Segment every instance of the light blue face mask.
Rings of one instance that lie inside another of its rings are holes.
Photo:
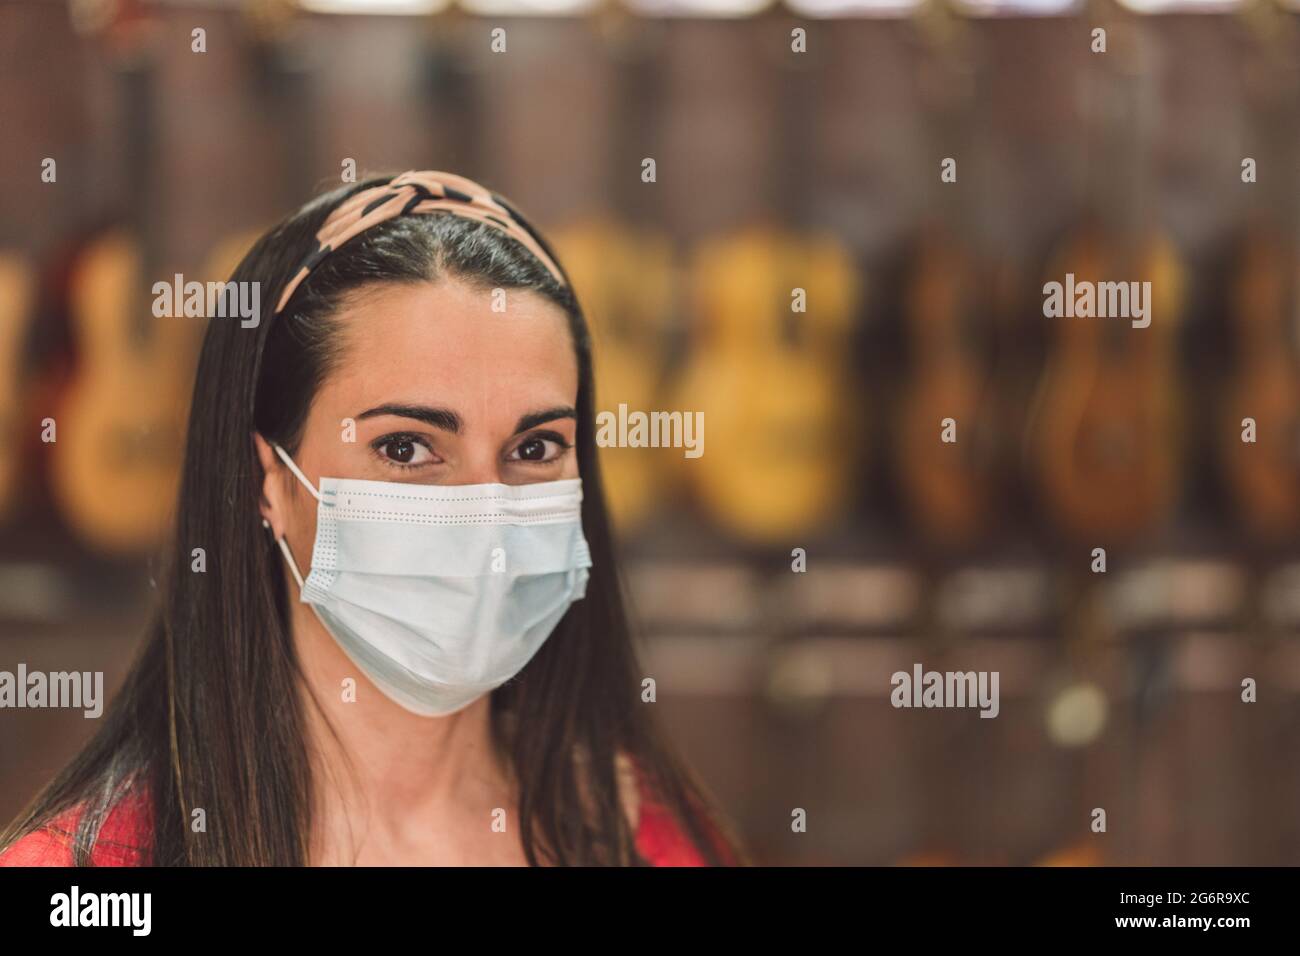
[[[307,603],[353,663],[391,699],[411,711],[428,717],[452,714],[518,674],[545,642],[573,602],[584,598],[592,560],[581,527],[581,479],[528,484],[426,485],[321,477],[319,492],[278,444],[272,447],[318,501],[316,534],[310,572],[305,581],[283,537],[277,541],[299,586],[301,602]]]

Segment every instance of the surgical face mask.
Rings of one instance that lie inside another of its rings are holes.
[[[316,534],[309,575],[304,580],[284,538],[277,541],[299,586],[301,601],[308,604],[351,661],[390,698],[413,713],[434,717],[452,714],[518,674],[544,643],[574,601],[584,598],[592,559],[581,526],[581,480],[571,479],[529,484],[426,485],[322,477],[318,491],[281,447],[272,447],[318,501]]]

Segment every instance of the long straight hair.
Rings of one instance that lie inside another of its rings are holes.
[[[295,292],[284,312],[249,329],[230,319],[210,319],[197,366],[174,532],[159,583],[160,603],[136,660],[96,735],[0,836],[0,847],[77,806],[82,809],[73,839],[74,864],[87,866],[107,814],[140,784],[147,790],[152,829],[148,858],[155,865],[306,865],[315,789],[306,749],[308,695],[292,638],[282,560],[258,513],[263,473],[252,438],[253,431],[295,453],[313,396],[340,357],[336,315],[343,299],[377,283],[419,283],[454,276],[482,288],[532,289],[560,306],[567,316],[579,369],[576,446],[584,488],[582,521],[593,559],[586,599],[576,602],[520,675],[490,693],[492,737],[520,782],[521,839],[529,864],[643,864],[620,800],[616,753],[630,755],[658,801],[669,810],[708,863],[750,862],[704,788],[676,755],[640,697],[640,674],[630,634],[596,454],[590,338],[579,302],[520,243],[484,224],[445,214],[403,216],[378,225],[330,254]],[[333,209],[357,191],[389,181],[382,176],[334,190],[310,202],[261,237],[234,271],[231,282],[259,282],[262,303],[274,303],[315,244],[315,235]],[[206,550],[206,573],[191,573],[189,561],[194,548]],[[203,809],[207,832],[192,832],[192,814]],[[554,261],[560,260],[536,229],[528,227]]]

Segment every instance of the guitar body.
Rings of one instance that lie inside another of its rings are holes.
[[[1178,451],[1175,393],[1176,328],[1183,301],[1183,275],[1171,243],[1157,235],[1122,244],[1089,225],[1067,243],[1048,274],[1048,281],[1064,282],[1067,273],[1074,273],[1075,282],[1151,281],[1151,323],[1147,328],[1134,328],[1128,318],[1067,316],[1046,319],[1056,325],[1057,341],[1040,386],[1035,427],[1041,484],[1046,502],[1060,529],[1080,540],[1129,541],[1162,523],[1176,501]]]
[[[714,520],[730,532],[756,544],[775,543],[797,533],[818,529],[829,521],[849,492],[841,443],[850,443],[842,397],[847,386],[842,376],[811,361],[756,354],[721,354],[711,361],[695,364],[683,382],[686,392],[700,397],[692,405],[705,415],[705,454],[693,462],[696,492]]]
[[[0,516],[6,516],[14,506],[20,482],[24,437],[21,388],[22,356],[33,308],[35,284],[31,268],[25,260],[12,253],[0,253]]]
[[[696,250],[691,269],[692,293],[701,334],[683,379],[678,407],[703,410],[706,427],[705,454],[688,463],[696,494],[719,525],[741,538],[760,545],[785,544],[791,536],[823,528],[840,513],[860,445],[862,410],[846,408],[849,372],[847,340],[861,293],[859,279],[851,257],[834,237],[794,234],[769,224],[759,224],[727,237],[706,241]],[[792,313],[792,289],[806,291],[806,312]]]
[[[895,456],[899,489],[917,526],[933,540],[956,546],[968,543],[988,527],[994,495],[996,440],[988,369],[973,351],[970,336],[991,317],[986,305],[984,270],[951,237],[933,232],[921,241],[904,308],[914,356],[913,372],[901,402]],[[956,441],[942,442],[944,420],[954,419]]]
[[[1240,514],[1252,534],[1265,539],[1292,538],[1300,528],[1300,376],[1295,347],[1295,329],[1287,327],[1288,317],[1294,321],[1296,248],[1270,232],[1254,230],[1247,240],[1234,289],[1231,313],[1238,353],[1234,375],[1227,392],[1219,446],[1227,483]],[[1255,420],[1255,442],[1242,441],[1243,419]]]
[[[605,215],[592,215],[556,231],[553,239],[586,315],[592,333],[596,411],[617,414],[622,403],[630,413],[663,410],[659,403],[667,327],[673,304],[673,254],[671,242],[660,234],[632,229]],[[615,526],[628,533],[644,525],[659,500],[667,469],[662,466],[664,456],[680,456],[682,452],[674,449],[601,447],[600,464],[606,497]]]
[[[57,437],[53,447],[52,486],[57,505],[81,538],[96,550],[120,555],[139,552],[158,544],[170,522],[181,462],[183,431],[188,402],[188,373],[193,320],[182,317],[153,319],[147,340],[139,336],[141,314],[152,317],[140,251],[129,233],[114,230],[98,238],[84,250],[73,270],[70,299],[79,357],[78,370],[57,416]]]

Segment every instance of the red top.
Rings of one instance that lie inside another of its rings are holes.
[[[147,833],[149,826],[145,801],[133,792],[114,807],[101,828],[99,840],[92,852],[92,862],[98,866],[148,866]],[[666,809],[652,799],[642,779],[638,776],[641,798],[636,843],[639,853],[654,866],[706,866],[699,852],[682,832]],[[72,866],[70,833],[74,831],[80,807],[74,807],[40,829],[24,836],[0,853],[0,866]]]

